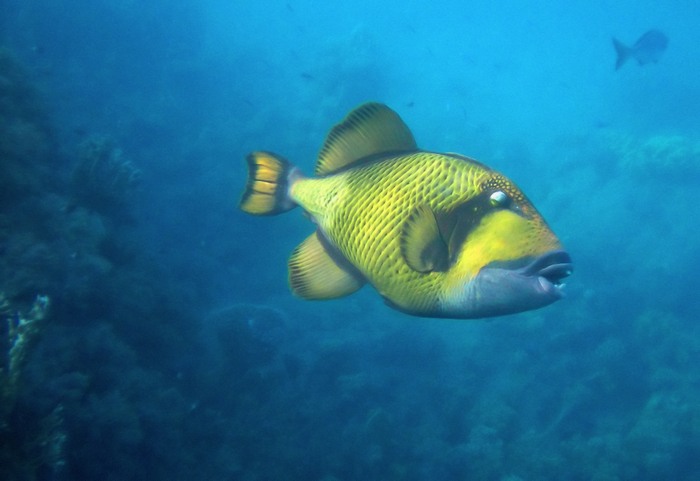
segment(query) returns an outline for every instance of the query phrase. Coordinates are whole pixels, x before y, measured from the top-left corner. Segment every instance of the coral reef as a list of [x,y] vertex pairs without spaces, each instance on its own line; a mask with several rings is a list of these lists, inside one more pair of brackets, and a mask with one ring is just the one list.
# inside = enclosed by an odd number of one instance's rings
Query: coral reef
[[59,322],[70,297],[74,316],[81,302],[94,294],[95,280],[109,268],[108,263],[99,253],[105,234],[102,222],[83,208],[68,208],[69,203],[65,195],[66,179],[58,172],[62,159],[55,144],[41,100],[27,74],[7,49],[0,49],[0,283],[2,290],[0,305],[0,478],[10,480],[29,480],[58,475],[64,465],[67,436],[64,407],[60,398],[27,395],[35,388],[36,352],[46,339],[45,332],[50,329],[46,321],[50,304],[57,298],[57,310],[51,306],[53,325]]
[[619,166],[626,172],[652,179],[662,179],[677,180],[695,178],[700,174],[700,139],[677,134],[656,134],[641,139],[635,136],[618,133],[609,135],[609,144],[619,160]]
[[37,292],[43,292],[55,299],[58,291],[62,291],[62,296],[71,295],[77,300],[88,295],[87,289],[93,289],[95,280],[110,270],[110,263],[105,257],[103,250],[108,234],[105,220],[93,212],[71,202],[66,194],[69,179],[61,173],[63,159],[57,146],[41,100],[28,75],[7,49],[0,49],[0,282],[7,297],[29,305]]
[[48,296],[42,295],[37,296],[31,308],[27,313],[11,312],[11,307],[0,291],[0,314],[7,316],[7,340],[8,348],[7,353],[6,368],[0,371],[2,390],[5,394],[2,398],[13,398],[16,393],[18,381],[29,350],[40,331],[40,323],[47,315],[50,303]]
[[58,472],[65,462],[64,451],[66,436],[63,424],[63,407],[59,404],[48,414],[39,418],[35,423],[26,423],[19,428],[16,418],[20,417],[24,407],[18,405],[26,363],[30,353],[44,327],[43,322],[48,314],[50,303],[48,296],[38,295],[28,312],[16,311],[4,295],[0,292],[0,314],[8,324],[2,344],[6,348],[5,357],[0,365],[0,460],[2,461],[0,471],[4,479],[35,479],[39,470],[48,468],[53,472]]
[[78,155],[77,162],[73,170],[71,182],[71,192],[78,202],[105,215],[109,215],[128,205],[131,195],[139,184],[141,176],[141,172],[130,159],[126,158],[123,153],[112,140],[106,137],[93,137],[81,143],[78,149]]
[[49,178],[50,173],[46,162],[52,146],[52,141],[47,119],[42,109],[39,95],[29,80],[26,72],[8,49],[0,46],[0,206],[4,206],[15,201],[17,196],[25,196],[38,191]]

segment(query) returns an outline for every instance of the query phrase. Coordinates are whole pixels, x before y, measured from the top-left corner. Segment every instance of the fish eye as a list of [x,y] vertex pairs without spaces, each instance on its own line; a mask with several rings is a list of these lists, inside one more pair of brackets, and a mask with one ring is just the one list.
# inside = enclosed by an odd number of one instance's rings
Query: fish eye
[[490,195],[489,200],[490,204],[495,207],[505,207],[509,203],[509,199],[507,195],[502,191],[495,191]]

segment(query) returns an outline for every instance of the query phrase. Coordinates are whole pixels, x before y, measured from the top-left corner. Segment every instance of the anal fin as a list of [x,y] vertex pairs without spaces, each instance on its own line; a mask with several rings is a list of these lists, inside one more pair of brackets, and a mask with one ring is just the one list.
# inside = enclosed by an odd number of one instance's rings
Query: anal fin
[[293,252],[288,262],[290,287],[294,294],[305,299],[314,300],[332,299],[348,295],[358,290],[365,282],[357,272],[353,272],[352,266],[339,260],[335,260],[321,241],[319,232],[315,232],[301,243]]

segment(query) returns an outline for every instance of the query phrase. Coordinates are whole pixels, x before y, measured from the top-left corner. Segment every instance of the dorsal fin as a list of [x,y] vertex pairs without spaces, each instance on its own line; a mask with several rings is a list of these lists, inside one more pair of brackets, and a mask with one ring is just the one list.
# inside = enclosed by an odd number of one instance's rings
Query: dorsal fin
[[417,145],[410,130],[398,115],[385,105],[378,103],[365,103],[349,113],[346,118],[331,130],[319,154],[315,171],[316,175],[324,175],[332,173],[350,165],[359,160],[372,155],[393,152],[407,152],[417,150]]

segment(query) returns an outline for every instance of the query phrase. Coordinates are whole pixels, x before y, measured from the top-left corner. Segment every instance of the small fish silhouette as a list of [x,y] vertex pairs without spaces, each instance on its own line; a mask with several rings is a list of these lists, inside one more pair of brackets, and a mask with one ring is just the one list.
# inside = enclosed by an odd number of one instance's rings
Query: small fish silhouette
[[613,42],[617,55],[615,69],[617,70],[623,66],[630,58],[634,58],[640,65],[644,65],[648,63],[657,63],[666,49],[668,44],[668,37],[662,32],[658,30],[652,29],[643,34],[630,48],[615,38],[613,38]]

